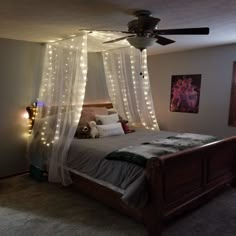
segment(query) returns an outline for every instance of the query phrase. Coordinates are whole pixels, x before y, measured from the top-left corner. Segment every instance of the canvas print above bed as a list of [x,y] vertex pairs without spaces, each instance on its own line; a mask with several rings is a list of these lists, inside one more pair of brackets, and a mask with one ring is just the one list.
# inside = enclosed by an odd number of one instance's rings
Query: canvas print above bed
[[201,80],[201,75],[199,74],[196,74],[192,75],[174,75],[172,76],[171,85],[171,90],[170,107],[170,111],[175,112],[177,112],[198,113],[199,109],[200,92]]

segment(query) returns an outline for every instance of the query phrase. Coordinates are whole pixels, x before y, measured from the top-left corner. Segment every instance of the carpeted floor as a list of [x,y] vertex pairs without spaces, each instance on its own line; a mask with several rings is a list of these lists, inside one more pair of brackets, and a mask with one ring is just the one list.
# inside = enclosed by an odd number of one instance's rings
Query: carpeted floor
[[[76,193],[69,188],[64,188],[58,185],[52,184],[46,182],[40,183],[34,181],[27,175],[13,177],[8,179],[0,180],[0,235],[3,236],[48,236],[73,236],[77,235],[82,236],[147,236],[144,226],[138,224],[131,219],[122,215],[103,205],[81,194]],[[236,236],[236,189],[229,188],[210,202],[198,209],[177,219],[166,227],[165,225],[163,236]]]

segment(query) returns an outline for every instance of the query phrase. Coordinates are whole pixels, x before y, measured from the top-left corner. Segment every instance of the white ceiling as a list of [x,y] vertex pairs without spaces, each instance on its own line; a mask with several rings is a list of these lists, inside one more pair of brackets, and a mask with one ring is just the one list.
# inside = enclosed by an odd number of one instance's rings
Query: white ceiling
[[160,18],[159,29],[174,28],[201,27],[210,27],[210,35],[199,36],[168,36],[177,42],[167,46],[158,45],[148,49],[148,54],[163,53],[226,44],[236,43],[236,0],[137,0],[5,0],[0,1],[0,2],[0,37],[5,38],[30,41],[35,42],[47,42],[61,38],[65,38],[71,35],[78,33],[78,29],[89,29],[100,30],[104,29],[119,30],[127,30],[127,22],[135,18],[131,13],[135,10],[144,9],[151,10],[154,17]]

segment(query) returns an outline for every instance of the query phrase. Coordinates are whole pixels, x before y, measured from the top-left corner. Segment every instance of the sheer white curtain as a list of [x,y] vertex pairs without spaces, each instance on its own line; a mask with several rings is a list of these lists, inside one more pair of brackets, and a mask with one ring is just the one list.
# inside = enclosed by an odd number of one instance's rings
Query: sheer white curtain
[[146,50],[140,51],[132,47],[128,47],[126,48],[116,49],[103,52],[103,57],[106,80],[109,94],[114,107],[115,107],[121,116],[129,120],[130,123],[139,126],[141,125],[148,129],[159,130],[159,127],[157,122],[153,104],[151,91],[148,72],[147,65],[147,57]]
[[38,101],[38,113],[33,132],[34,138],[39,140],[39,144],[38,146],[39,152],[43,152],[48,160],[48,165],[49,181],[56,182],[60,182],[65,185],[72,183],[67,172],[61,168],[65,163],[67,153],[73,138],[80,118],[85,92],[87,77],[87,34],[73,38],[53,43],[47,44],[44,61],[43,73]]

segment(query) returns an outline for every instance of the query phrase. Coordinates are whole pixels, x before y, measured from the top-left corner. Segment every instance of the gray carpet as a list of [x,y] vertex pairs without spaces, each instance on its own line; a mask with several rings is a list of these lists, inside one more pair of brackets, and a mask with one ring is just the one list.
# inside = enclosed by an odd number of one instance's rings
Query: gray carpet
[[[19,236],[24,235],[37,236],[39,235],[62,236],[66,235],[71,236],[77,235],[82,236],[147,236],[144,226],[138,224],[132,220],[95,201],[75,192],[69,188],[64,188],[58,185],[52,184],[46,182],[40,183],[34,181],[27,175],[1,180],[0,183],[0,236]],[[213,200],[196,210],[179,218],[164,228],[163,236],[236,236],[236,189],[229,188]]]

